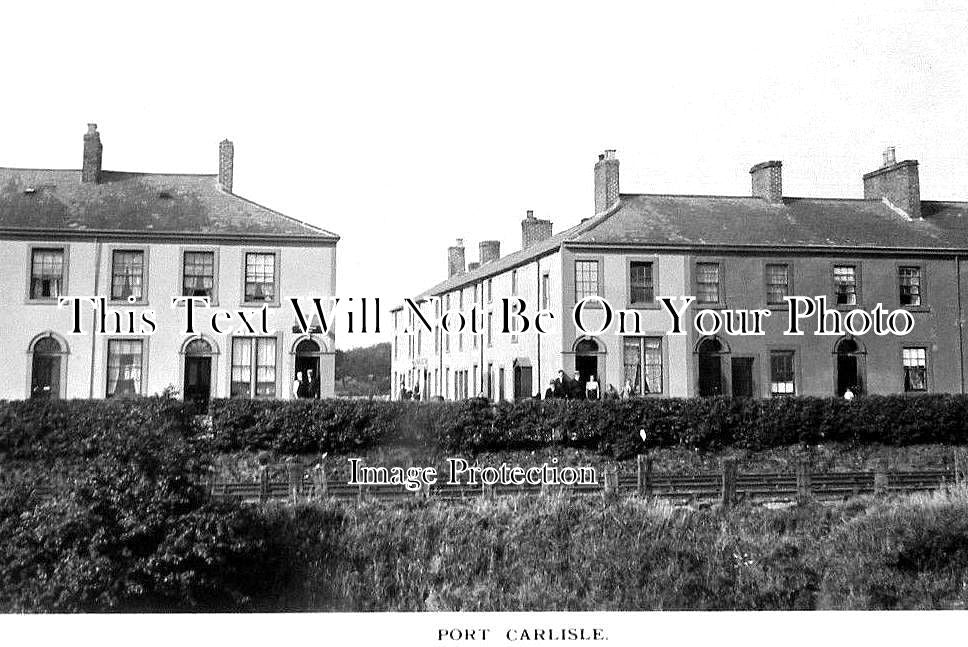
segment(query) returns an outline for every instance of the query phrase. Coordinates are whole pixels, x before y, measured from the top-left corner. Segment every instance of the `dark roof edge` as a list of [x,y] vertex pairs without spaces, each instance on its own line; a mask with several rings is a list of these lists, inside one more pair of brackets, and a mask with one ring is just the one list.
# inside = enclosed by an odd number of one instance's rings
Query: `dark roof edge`
[[242,201],[267,211],[273,214],[314,230],[318,231],[327,237],[339,239],[338,235],[334,233],[280,212],[237,194],[218,188],[218,190],[226,195],[236,198]]
[[870,253],[915,256],[939,256],[968,255],[968,248],[929,248],[834,246],[826,245],[780,245],[776,244],[758,245],[691,243],[687,244],[652,242],[648,243],[567,241],[562,245],[569,248],[618,249],[629,249],[640,250],[644,248],[681,252],[701,252],[699,253],[730,251],[740,252],[759,251],[800,251],[814,253],[818,252],[841,255],[852,255]]
[[133,240],[141,240],[145,239],[158,241],[171,240],[194,240],[240,242],[264,241],[281,242],[296,242],[303,244],[315,243],[321,245],[333,245],[340,239],[338,235],[304,234],[239,233],[222,233],[187,231],[122,230],[78,229],[35,229],[23,227],[0,227],[0,239],[88,239],[103,238]]

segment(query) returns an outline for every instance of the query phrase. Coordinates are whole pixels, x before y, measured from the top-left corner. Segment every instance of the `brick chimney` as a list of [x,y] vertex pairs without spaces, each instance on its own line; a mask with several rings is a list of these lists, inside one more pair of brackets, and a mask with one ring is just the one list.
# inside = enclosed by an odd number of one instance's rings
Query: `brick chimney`
[[463,239],[457,239],[456,244],[448,248],[448,278],[452,277],[465,271],[465,251]]
[[782,185],[782,162],[774,160],[757,164],[750,169],[752,189],[752,196],[760,198],[772,204],[782,204],[783,200]]
[[596,215],[603,213],[613,206],[619,200],[619,161],[616,156],[614,149],[607,149],[603,154],[599,155],[599,159],[594,168],[595,211]]
[[522,230],[522,249],[526,249],[552,236],[553,230],[553,223],[549,220],[536,219],[532,210],[526,211],[526,218],[521,222]]
[[100,179],[102,167],[102,146],[96,124],[89,122],[87,132],[84,136],[82,171],[81,181],[85,183],[98,183]]
[[482,265],[500,258],[500,241],[494,240],[488,240],[479,242],[479,260],[481,265]]
[[895,150],[892,146],[884,151],[882,167],[863,176],[865,199],[885,199],[894,207],[902,211],[909,217],[913,219],[921,219],[921,203],[920,196],[918,162],[913,160],[896,161]]
[[234,144],[229,140],[225,139],[219,143],[219,168],[218,179],[220,187],[228,193],[232,193],[233,189]]

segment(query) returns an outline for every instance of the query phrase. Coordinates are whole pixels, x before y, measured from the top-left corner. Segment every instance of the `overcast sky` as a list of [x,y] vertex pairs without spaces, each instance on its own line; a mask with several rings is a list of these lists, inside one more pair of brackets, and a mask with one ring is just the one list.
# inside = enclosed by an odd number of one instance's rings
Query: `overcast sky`
[[[479,239],[500,238],[504,254],[520,247],[520,221],[527,209],[554,221],[556,232],[592,214],[592,167],[601,149],[616,148],[621,162],[622,192],[746,195],[751,164],[770,159],[783,159],[785,195],[862,197],[861,174],[878,167],[884,146],[895,145],[899,159],[919,159],[923,198],[968,200],[968,4],[952,2],[810,2],[792,10],[780,2],[681,3],[681,8],[637,3],[595,3],[455,2],[408,2],[262,3],[76,3],[62,6],[23,2],[4,7],[0,51],[6,74],[0,109],[0,166],[79,168],[85,123],[95,121],[103,136],[105,169],[169,172],[217,172],[217,142],[226,136],[235,142],[235,192],[339,234],[337,291],[344,296],[382,296],[387,303],[418,292],[446,277],[446,247],[462,236],[469,261],[476,260]],[[343,348],[375,341],[372,337],[341,335]]]

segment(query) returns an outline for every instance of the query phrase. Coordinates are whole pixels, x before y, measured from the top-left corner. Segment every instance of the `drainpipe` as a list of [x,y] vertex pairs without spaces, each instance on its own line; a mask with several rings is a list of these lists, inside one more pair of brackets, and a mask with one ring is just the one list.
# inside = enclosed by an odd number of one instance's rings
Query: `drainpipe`
[[956,269],[957,301],[958,311],[959,354],[961,394],[965,394],[965,376],[964,353],[964,325],[960,268],[961,266],[961,257],[957,255],[955,259]]
[[[95,366],[96,354],[96,336],[97,314],[96,309],[92,314],[91,343],[91,355],[89,379],[89,398],[94,399]],[[94,295],[98,297],[99,293],[102,245],[100,238],[95,236],[95,256]]]
[[[535,330],[534,333],[536,337],[537,351],[536,384],[539,396],[543,395],[543,383],[541,379],[541,334]],[[536,263],[536,306],[535,315],[540,307],[542,298],[541,291],[541,268],[539,259]]]

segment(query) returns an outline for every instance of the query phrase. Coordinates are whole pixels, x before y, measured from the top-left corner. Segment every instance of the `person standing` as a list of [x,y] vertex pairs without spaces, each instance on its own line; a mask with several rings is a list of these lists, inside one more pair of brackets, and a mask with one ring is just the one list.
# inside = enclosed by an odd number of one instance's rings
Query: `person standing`
[[309,393],[307,397],[314,399],[319,399],[320,395],[320,382],[318,376],[316,376],[314,369],[311,368],[307,370],[307,378]]
[[303,399],[310,397],[309,383],[305,374],[300,370],[296,375],[296,379],[294,383],[297,397]]
[[596,400],[600,399],[599,384],[594,374],[589,376],[589,380],[585,384],[585,399],[590,400]]

